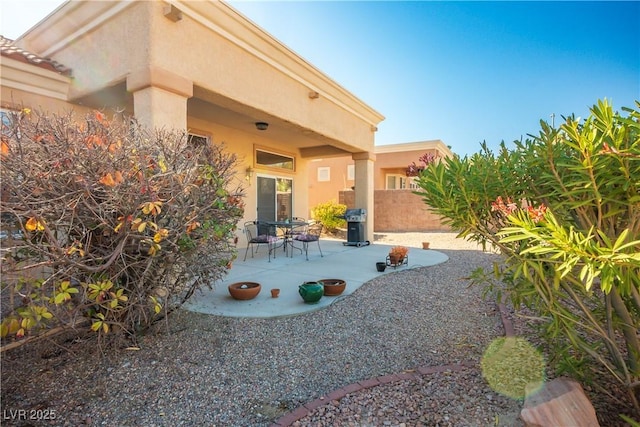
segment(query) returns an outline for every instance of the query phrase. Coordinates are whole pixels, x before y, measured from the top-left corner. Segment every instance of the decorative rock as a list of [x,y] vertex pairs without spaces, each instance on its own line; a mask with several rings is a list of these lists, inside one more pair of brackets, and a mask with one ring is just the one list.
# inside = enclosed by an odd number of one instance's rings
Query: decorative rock
[[525,403],[520,415],[526,427],[549,427],[566,426],[599,427],[595,411],[580,384],[573,380],[565,378],[559,378],[547,383],[539,390],[531,390],[527,385],[527,395],[525,399]]

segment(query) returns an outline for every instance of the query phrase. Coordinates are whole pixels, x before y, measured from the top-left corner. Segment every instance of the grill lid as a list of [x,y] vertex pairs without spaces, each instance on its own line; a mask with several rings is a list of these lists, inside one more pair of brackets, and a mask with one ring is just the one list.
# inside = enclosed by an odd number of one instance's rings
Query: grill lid
[[366,210],[361,208],[358,208],[354,209],[346,209],[344,217],[347,221],[352,222],[362,222],[366,221]]

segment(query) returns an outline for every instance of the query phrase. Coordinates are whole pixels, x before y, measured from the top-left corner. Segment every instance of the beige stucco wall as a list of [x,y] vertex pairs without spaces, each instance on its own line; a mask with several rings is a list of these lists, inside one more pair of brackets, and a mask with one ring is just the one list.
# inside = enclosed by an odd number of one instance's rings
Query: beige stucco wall
[[[91,8],[84,4],[70,4],[62,15],[55,15],[45,24],[17,41],[26,48],[44,56],[54,57],[59,62],[73,68],[73,84],[68,95],[71,100],[77,99],[82,96],[125,81],[127,75],[134,71],[146,68],[150,65],[151,21],[143,18],[155,2],[144,1],[126,3],[112,2],[92,2]],[[70,36],[69,32],[74,30],[76,22],[93,23],[90,33]],[[125,108],[126,104],[112,107]]]
[[70,108],[66,101],[67,95],[72,79],[57,72],[39,67],[4,56],[0,60],[0,99],[2,108],[13,109],[29,108],[38,109],[45,112],[56,111]]
[[[1,108],[18,110],[24,108],[29,108],[33,110],[38,110],[47,113],[66,111],[76,109],[64,102],[59,100],[36,95],[27,91],[14,89],[4,86],[0,87],[0,106]],[[77,109],[80,111],[84,109]]]
[[[309,202],[309,208],[310,210],[317,205],[332,200],[338,201],[339,191],[348,190],[355,186],[355,179],[349,179],[348,170],[348,166],[355,164],[351,157],[339,157],[337,158],[328,158],[318,159],[309,163],[308,168]],[[330,181],[318,181],[318,168],[329,168],[330,177]]]

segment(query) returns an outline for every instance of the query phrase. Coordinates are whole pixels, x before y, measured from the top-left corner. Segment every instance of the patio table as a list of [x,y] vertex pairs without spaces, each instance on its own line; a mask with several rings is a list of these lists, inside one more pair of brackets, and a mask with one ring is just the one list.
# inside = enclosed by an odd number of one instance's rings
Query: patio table
[[293,245],[292,234],[292,229],[300,227],[305,227],[309,225],[309,223],[305,221],[293,221],[285,220],[283,221],[263,221],[268,225],[277,227],[283,231],[284,239],[284,246],[285,254],[288,254],[288,248],[291,247],[291,258],[293,255],[293,249],[299,249],[302,253],[302,248],[297,248]]

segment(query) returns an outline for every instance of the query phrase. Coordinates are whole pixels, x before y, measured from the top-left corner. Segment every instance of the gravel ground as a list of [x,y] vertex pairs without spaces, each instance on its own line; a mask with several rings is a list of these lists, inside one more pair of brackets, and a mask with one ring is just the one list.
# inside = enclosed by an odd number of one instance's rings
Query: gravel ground
[[[451,233],[379,235],[379,241],[419,247],[427,235],[432,248],[446,253],[451,259],[443,264],[381,276],[362,286],[354,294],[322,310],[294,317],[271,319],[235,319],[179,311],[155,331],[139,339],[138,350],[125,350],[105,355],[95,351],[94,338],[45,341],[2,354],[2,405],[4,425],[119,426],[267,426],[299,406],[354,382],[394,373],[413,372],[416,368],[466,362],[470,366],[458,371],[431,374],[367,389],[319,407],[295,425],[311,426],[519,426],[519,402],[499,396],[487,386],[478,368],[484,348],[495,338],[505,334],[494,303],[481,299],[481,288],[471,287],[465,277],[478,266],[489,267],[496,256],[481,252],[474,245],[455,239]],[[41,418],[55,413],[55,420],[16,420],[15,411],[24,411],[25,417]]]

